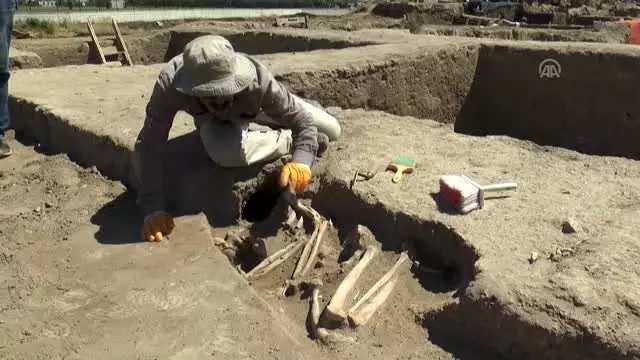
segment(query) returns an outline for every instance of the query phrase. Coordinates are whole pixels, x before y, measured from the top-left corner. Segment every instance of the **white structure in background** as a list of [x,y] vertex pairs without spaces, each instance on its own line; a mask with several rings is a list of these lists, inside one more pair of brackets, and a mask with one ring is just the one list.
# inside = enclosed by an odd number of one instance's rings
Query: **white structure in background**
[[14,21],[24,21],[31,18],[55,22],[64,22],[85,23],[89,20],[96,22],[99,21],[111,21],[112,17],[118,22],[146,21],[144,22],[155,21],[177,20],[188,19],[209,19],[236,18],[240,17],[245,18],[272,16],[290,16],[301,12],[305,12],[316,15],[334,16],[347,14],[351,9],[337,9],[319,8],[311,9],[293,8],[249,9],[227,8],[186,8],[167,10],[163,9],[135,10],[124,9],[118,10],[83,11],[65,11],[45,13],[46,12],[19,12],[14,15]]
[[110,9],[123,9],[125,6],[125,0],[110,0]]
[[[40,7],[55,7],[57,1],[55,0],[38,0],[37,2]],[[73,0],[73,2],[74,6],[79,5],[83,7],[85,7],[88,0]],[[61,5],[63,6],[67,6],[67,1],[63,0]],[[124,0],[112,0],[112,2],[119,2],[117,1],[124,3]]]

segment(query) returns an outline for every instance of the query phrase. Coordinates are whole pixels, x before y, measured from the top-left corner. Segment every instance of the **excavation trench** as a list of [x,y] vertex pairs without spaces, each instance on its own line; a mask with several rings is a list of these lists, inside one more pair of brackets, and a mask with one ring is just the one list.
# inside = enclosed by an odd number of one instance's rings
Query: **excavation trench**
[[[359,231],[381,251],[367,267],[350,293],[351,305],[393,266],[402,251],[409,251],[410,258],[400,269],[400,277],[391,295],[366,324],[356,328],[331,324],[330,329],[344,338],[358,339],[347,344],[352,351],[374,345],[385,348],[384,356],[401,356],[405,350],[397,345],[412,339],[416,352],[443,351],[428,340],[429,329],[424,326],[422,319],[427,314],[457,302],[457,297],[474,277],[474,263],[479,257],[454,231],[441,224],[423,221],[387,211],[384,207],[372,207],[339,185],[321,182],[320,188],[310,199],[302,200],[332,222],[325,233],[319,254],[310,270],[302,279],[306,281],[313,279],[321,280],[322,309],[327,304],[347,274],[357,262],[357,258],[350,258],[354,250],[347,244],[354,231]],[[295,242],[284,224],[287,219],[288,203],[284,201],[271,175],[241,195],[241,225],[229,232],[227,244],[242,239],[231,250],[225,246],[222,250],[234,267],[240,267],[244,273],[250,273],[267,256]],[[248,279],[253,286],[272,306],[282,308],[287,315],[302,327],[308,327],[307,319],[310,293],[308,284],[286,287],[301,255],[301,249],[289,259],[265,275]],[[458,347],[446,351],[468,359]],[[335,342],[326,345],[344,347],[347,343]],[[483,358],[492,353],[487,348],[483,355],[474,359]],[[255,244],[267,244],[258,249]]]
[[[324,106],[337,106],[347,109],[360,108],[385,111],[389,113],[431,119],[453,125],[456,132],[478,136],[505,135],[546,145],[561,147],[595,155],[617,156],[640,159],[640,145],[634,137],[640,130],[640,106],[633,95],[640,75],[636,65],[640,53],[637,49],[614,45],[535,44],[527,43],[481,41],[475,44],[437,46],[396,56],[397,47],[352,39],[326,38],[314,33],[307,35],[261,31],[248,31],[203,29],[203,31],[164,31],[152,36],[128,38],[129,50],[136,64],[160,64],[179,53],[186,43],[197,36],[213,33],[227,36],[237,50],[254,55],[312,51],[331,49],[345,49],[345,54],[355,54],[355,47],[373,53],[388,52],[392,60],[372,60],[368,66],[339,68],[324,71],[284,72],[275,76],[300,96],[318,101]],[[18,49],[39,53],[45,67],[87,63],[89,48],[85,39],[63,40],[46,43],[39,41],[15,41]],[[603,87],[617,90],[601,93]]]
[[[561,147],[593,155],[617,156],[640,160],[640,144],[634,135],[640,132],[640,105],[634,96],[640,72],[636,66],[640,52],[625,46],[591,46],[583,43],[580,47],[564,44],[537,45],[512,42],[444,47],[425,53],[416,52],[413,56],[401,57],[397,60],[343,72],[307,74],[303,76],[297,73],[282,75],[279,79],[303,96],[318,100],[325,106],[372,109],[399,115],[430,119],[453,125],[456,132],[475,136],[504,135],[534,142],[541,145]],[[609,92],[601,92],[603,88],[616,89]]]
[[[394,344],[402,343],[402,336],[418,339],[427,346],[433,344],[460,359],[535,359],[546,357],[557,359],[627,359],[625,355],[613,350],[597,338],[560,334],[525,321],[510,310],[508,304],[501,303],[502,299],[483,296],[482,285],[477,284],[476,261],[480,259],[477,251],[453,229],[436,221],[423,219],[392,211],[382,204],[366,200],[349,189],[347,184],[326,178],[320,180],[320,187],[307,202],[333,223],[335,229],[329,232],[325,239],[331,255],[321,259],[312,273],[323,281],[324,307],[344,276],[334,265],[345,259],[340,256],[346,238],[359,225],[365,226],[380,244],[382,251],[379,262],[371,263],[371,275],[363,276],[362,285],[355,287],[355,295],[360,295],[389,269],[403,249],[413,249],[412,259],[421,266],[408,266],[395,292],[379,310],[370,324],[354,329],[336,330],[346,336],[358,336],[358,346],[387,341]],[[265,182],[248,193],[242,209],[242,218],[254,220],[249,227],[255,236],[275,242],[281,241],[282,231],[274,230],[284,221],[286,213],[271,183]],[[308,309],[307,291],[287,291],[283,298],[274,300],[272,294],[289,279],[300,252],[270,274],[251,281],[252,285],[275,306],[283,307],[286,313],[303,326]],[[244,271],[249,271],[261,261],[250,249],[246,249],[230,261],[239,263]],[[371,327],[384,334],[385,340],[371,332]],[[386,324],[383,333],[379,328],[381,323]],[[271,232],[264,230],[271,227]]]
[[[640,126],[637,120],[640,108],[634,96],[638,51],[613,47],[580,49],[561,45],[504,44],[487,43],[447,47],[355,68],[345,68],[314,72],[291,72],[278,74],[278,78],[300,96],[320,101],[321,105],[382,110],[390,113],[431,119],[453,125],[456,132],[480,136],[500,134],[594,154],[640,158],[640,146],[635,138]],[[364,282],[370,284],[392,265],[403,245],[414,245],[417,261],[440,276],[419,276],[407,270],[402,277],[404,293],[395,295],[398,306],[386,306],[377,315],[392,324],[384,333],[408,335],[404,330],[411,323],[409,334],[424,344],[432,342],[461,358],[465,347],[479,348],[475,351],[495,360],[494,351],[512,358],[533,359],[548,357],[566,359],[625,359],[596,339],[561,336],[530,324],[509,313],[507,305],[482,297],[475,268],[479,253],[453,229],[439,222],[392,211],[382,203],[367,201],[354,193],[342,181],[327,177],[322,180],[310,203],[324,216],[331,219],[336,228],[326,233],[332,267],[338,262],[335,256],[346,236],[358,225],[367,226],[382,248],[381,262]],[[273,178],[281,163],[238,170],[224,170],[211,165],[196,132],[171,139],[168,149],[165,183],[168,204],[177,215],[205,211],[214,227],[228,226],[240,218],[246,223],[243,228],[258,237],[278,237],[277,226],[266,226],[279,197]],[[73,160],[88,166],[94,165],[107,175],[131,184],[130,149],[120,140],[90,131],[29,102],[12,99],[11,108],[18,128],[29,133],[51,149],[68,153]],[[287,279],[295,263],[291,260],[253,285],[271,302],[286,309],[302,327],[308,304],[295,297],[274,300],[269,294]],[[246,273],[260,261],[248,249],[231,257]],[[327,284],[325,301],[343,277],[335,269],[324,271],[323,279]],[[161,62],[169,53],[171,34],[167,33],[158,50],[145,61]],[[541,64],[560,65],[556,76],[540,78]],[[365,341],[356,346],[375,345],[381,337],[363,327]],[[284,45],[271,45],[270,49],[262,48],[259,52],[292,50]],[[389,336],[388,348],[394,348],[401,338]],[[243,37],[239,50],[251,50],[251,44]],[[189,38],[174,38],[174,50]],[[603,94],[601,88],[616,89]],[[308,51],[308,39],[302,41]],[[374,51],[385,51],[382,45]]]
[[[265,31],[243,31],[223,29],[219,29],[213,33],[225,36],[232,44],[236,50],[251,55],[293,52],[303,52],[327,49],[339,49],[370,45],[376,42],[356,41],[345,39],[329,39],[298,34],[289,34]],[[17,49],[36,54],[41,59],[32,66],[43,67],[52,67],[72,65],[98,64],[98,55],[89,38],[62,38],[60,39],[34,40],[15,40],[11,45]],[[163,63],[182,52],[185,45],[191,40],[198,36],[212,34],[212,31],[167,30],[159,32],[153,35],[132,35],[125,38],[128,50],[134,64],[139,65],[147,65]],[[100,36],[99,40],[105,52],[115,52],[115,36]]]

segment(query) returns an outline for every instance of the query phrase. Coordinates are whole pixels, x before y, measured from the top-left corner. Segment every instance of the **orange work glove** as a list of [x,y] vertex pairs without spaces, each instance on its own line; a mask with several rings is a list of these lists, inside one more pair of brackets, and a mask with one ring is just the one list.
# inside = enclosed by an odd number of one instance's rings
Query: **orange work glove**
[[145,218],[142,229],[142,241],[163,241],[163,235],[167,235],[170,234],[174,227],[174,222],[172,216],[167,213],[162,211],[158,211],[151,214],[146,217]]
[[281,188],[286,188],[289,184],[294,189],[296,193],[300,193],[304,191],[307,187],[311,179],[312,173],[310,167],[302,163],[290,162],[282,167],[279,180],[279,184]]

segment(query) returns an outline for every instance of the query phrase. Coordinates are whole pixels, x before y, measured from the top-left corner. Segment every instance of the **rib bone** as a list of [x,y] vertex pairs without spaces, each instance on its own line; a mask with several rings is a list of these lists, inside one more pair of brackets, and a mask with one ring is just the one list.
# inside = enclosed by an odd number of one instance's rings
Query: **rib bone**
[[359,278],[367,266],[378,253],[380,251],[374,246],[368,246],[365,250],[364,254],[360,260],[351,270],[339,285],[323,313],[324,320],[326,320],[331,323],[336,322],[342,323],[346,320],[347,316],[344,309],[346,301],[351,291]]
[[313,230],[310,238],[311,240],[306,245],[292,275],[292,279],[297,279],[309,260],[309,256],[312,252],[314,240],[318,234],[322,221],[320,214],[310,207],[308,207],[301,202],[297,197],[290,185],[287,190],[283,192],[283,195],[295,212],[305,218],[305,216],[311,220],[313,225]]
[[380,278],[349,310],[348,313],[350,314],[356,311],[364,302],[368,301],[370,297],[380,290],[381,287],[385,285],[398,271],[399,267],[407,260],[409,259],[407,252],[402,252],[393,267],[387,271],[387,273]]
[[320,245],[324,236],[324,234],[329,224],[329,221],[324,220],[318,232],[313,240],[313,246],[309,255],[308,259],[301,272],[299,276],[304,276],[312,266],[317,256]]
[[291,278],[295,280],[302,275],[302,271],[306,264],[309,260],[309,256],[312,250],[313,245],[318,234],[320,227],[320,222],[314,222],[314,228],[311,236],[307,242],[299,259],[297,263]]
[[309,241],[307,240],[299,240],[278,251],[269,257],[265,259],[259,264],[246,274],[248,279],[255,278],[264,275],[282,263],[287,260],[292,256],[304,245]]
[[377,294],[367,299],[367,300],[361,307],[357,308],[354,312],[350,312],[348,318],[352,327],[357,327],[365,324],[384,303],[388,298],[395,286],[398,279],[397,274],[385,283]]

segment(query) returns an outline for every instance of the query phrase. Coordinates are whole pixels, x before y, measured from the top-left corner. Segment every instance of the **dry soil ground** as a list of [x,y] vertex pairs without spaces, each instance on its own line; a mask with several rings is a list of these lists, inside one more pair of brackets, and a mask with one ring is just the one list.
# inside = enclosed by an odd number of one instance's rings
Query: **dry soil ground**
[[[305,358],[316,359],[338,356],[342,359],[386,359],[390,358],[444,360],[452,359],[452,355],[425,340],[426,333],[420,322],[422,313],[442,306],[451,301],[451,291],[437,294],[426,291],[410,271],[410,261],[401,269],[396,291],[366,326],[344,333],[356,340],[355,344],[331,343],[320,353],[311,342],[305,343],[305,323],[309,307],[307,299],[276,296],[276,291],[290,275],[297,259],[292,259],[265,277],[257,279],[253,285],[278,314],[276,320],[269,316],[269,306],[261,307],[254,298],[249,308],[242,306],[243,291],[236,290],[233,303],[223,310],[231,319],[217,322],[212,319],[193,320],[202,311],[217,312],[221,309],[200,306],[205,297],[211,297],[212,306],[224,301],[223,291],[215,288],[206,293],[212,263],[231,269],[206,236],[203,241],[188,232],[175,234],[162,244],[135,243],[140,219],[133,202],[120,183],[104,179],[95,168],[81,168],[63,155],[47,155],[17,141],[11,141],[15,155],[0,161],[0,269],[0,359],[126,359],[147,356],[163,359],[236,359],[245,355],[251,358],[292,358],[296,351],[304,351]],[[310,275],[324,280],[322,303],[326,302],[344,276],[338,269],[339,235],[335,229],[329,227],[324,241],[325,267],[313,270]],[[386,252],[378,256],[358,283],[352,295],[361,295],[396,262],[397,254]],[[288,327],[298,342],[261,335],[272,321]],[[199,231],[200,219],[178,220],[179,228]],[[196,335],[189,340],[182,322],[210,339],[199,342]],[[242,226],[229,229],[213,229],[212,235],[224,236],[227,231],[239,231]],[[250,339],[237,339],[239,331],[255,338],[253,350]],[[234,288],[233,281],[218,286]],[[164,347],[158,344],[167,338],[171,339]],[[252,311],[258,324],[252,327]],[[231,335],[226,335],[225,329],[230,326]],[[197,346],[188,347],[190,340]]]
[[[180,32],[207,32],[216,27],[225,31],[279,31],[288,28],[274,27],[272,17],[262,19],[241,19],[225,21],[196,21],[167,23],[160,26],[156,24],[121,24],[132,58],[136,64],[161,62],[168,39],[164,39],[162,34],[174,30]],[[418,33],[439,35],[522,40],[615,43],[626,43],[626,31],[617,31],[530,29],[515,28],[502,26],[496,27],[444,25],[431,25],[427,22],[414,31]],[[87,63],[89,58],[89,45],[90,39],[85,30],[68,33],[70,28],[63,28],[59,34],[44,34],[40,39],[15,39],[12,45],[17,49],[37,54],[40,58],[19,62],[22,68],[43,66],[48,67]],[[368,11],[364,11],[336,17],[328,17],[316,16],[310,17],[309,25],[315,35],[323,31],[344,31],[348,34],[361,29],[406,29],[408,25],[403,18],[393,18],[375,15]],[[113,32],[109,24],[101,24],[98,36],[104,48],[113,46]],[[373,37],[365,40],[376,41],[381,40]],[[151,56],[149,52],[159,52],[159,55]],[[160,50],[151,48],[161,46]]]
[[42,359],[289,359],[322,359],[316,347],[304,341],[304,329],[276,314],[235,272],[211,242],[214,232],[200,216],[177,219],[178,231],[162,244],[136,243],[140,218],[134,204],[121,184],[104,179],[94,168],[83,169],[62,155],[46,156],[16,141],[11,141],[15,154],[0,162],[0,358],[9,360]]
[[[230,229],[211,229],[199,219],[178,219],[183,226],[170,240],[159,244],[134,243],[140,221],[134,205],[120,184],[103,179],[96,171],[81,169],[62,156],[45,157],[15,143],[16,156],[2,161],[2,264],[8,305],[0,313],[0,358],[32,358],[45,353],[55,358],[128,358],[134,353],[151,358],[291,358],[301,350],[306,358],[387,359],[448,359],[463,354],[458,344],[448,344],[455,338],[520,355],[549,353],[549,358],[566,359],[609,349],[601,340],[616,348],[616,359],[635,359],[638,323],[636,241],[638,204],[637,162],[545,148],[508,138],[472,138],[453,133],[451,128],[430,121],[361,110],[331,109],[345,126],[343,142],[330,150],[328,171],[315,202],[341,221],[356,219],[382,234],[396,236],[395,244],[416,236],[431,248],[433,257],[441,261],[457,260],[474,280],[454,297],[452,289],[438,290],[405,268],[396,292],[368,326],[345,334],[357,336],[357,343],[343,348],[323,348],[306,339],[304,322],[309,303],[297,297],[280,298],[273,294],[292,271],[293,260],[249,287],[211,242]],[[16,73],[15,96],[26,100],[18,108],[38,134],[67,149],[84,148],[86,159],[99,159],[106,168],[119,162],[126,167],[132,139],[140,125],[146,94],[158,67],[107,69],[87,66]],[[377,47],[261,57],[275,70],[291,74],[309,89],[313,83],[293,70],[312,72],[333,65],[340,81],[351,81],[349,73],[376,68],[374,58],[395,61],[407,46],[446,58],[442,44],[467,46],[472,40],[429,38],[434,44],[411,43],[389,48]],[[512,177],[522,186],[516,197],[494,201],[482,211],[463,217],[445,212],[431,195],[440,174],[463,171],[488,181]],[[377,156],[404,153],[417,158],[421,168],[400,185],[390,183],[385,175],[350,190],[345,187],[354,170]],[[325,303],[342,276],[336,268],[336,256],[345,235],[331,230],[326,236],[328,265],[316,271],[326,284],[322,291]],[[347,91],[360,87],[362,99],[388,98],[379,85],[404,69],[393,68],[381,78],[367,78],[365,83],[328,83]],[[380,257],[358,287],[360,294],[395,261],[397,254],[390,250]],[[562,222],[573,217],[581,225],[577,234],[564,234]],[[429,80],[440,79],[450,91],[455,81],[445,71],[435,71]],[[191,129],[187,118],[178,118],[172,131],[185,133]],[[212,167],[195,154],[186,161]],[[211,180],[196,171],[190,181]],[[439,103],[446,96],[434,92],[430,99]],[[538,262],[528,263],[531,252],[539,252]],[[462,355],[465,360],[478,358],[474,353]],[[82,138],[77,147],[64,143]],[[198,189],[193,195],[207,198]]]

